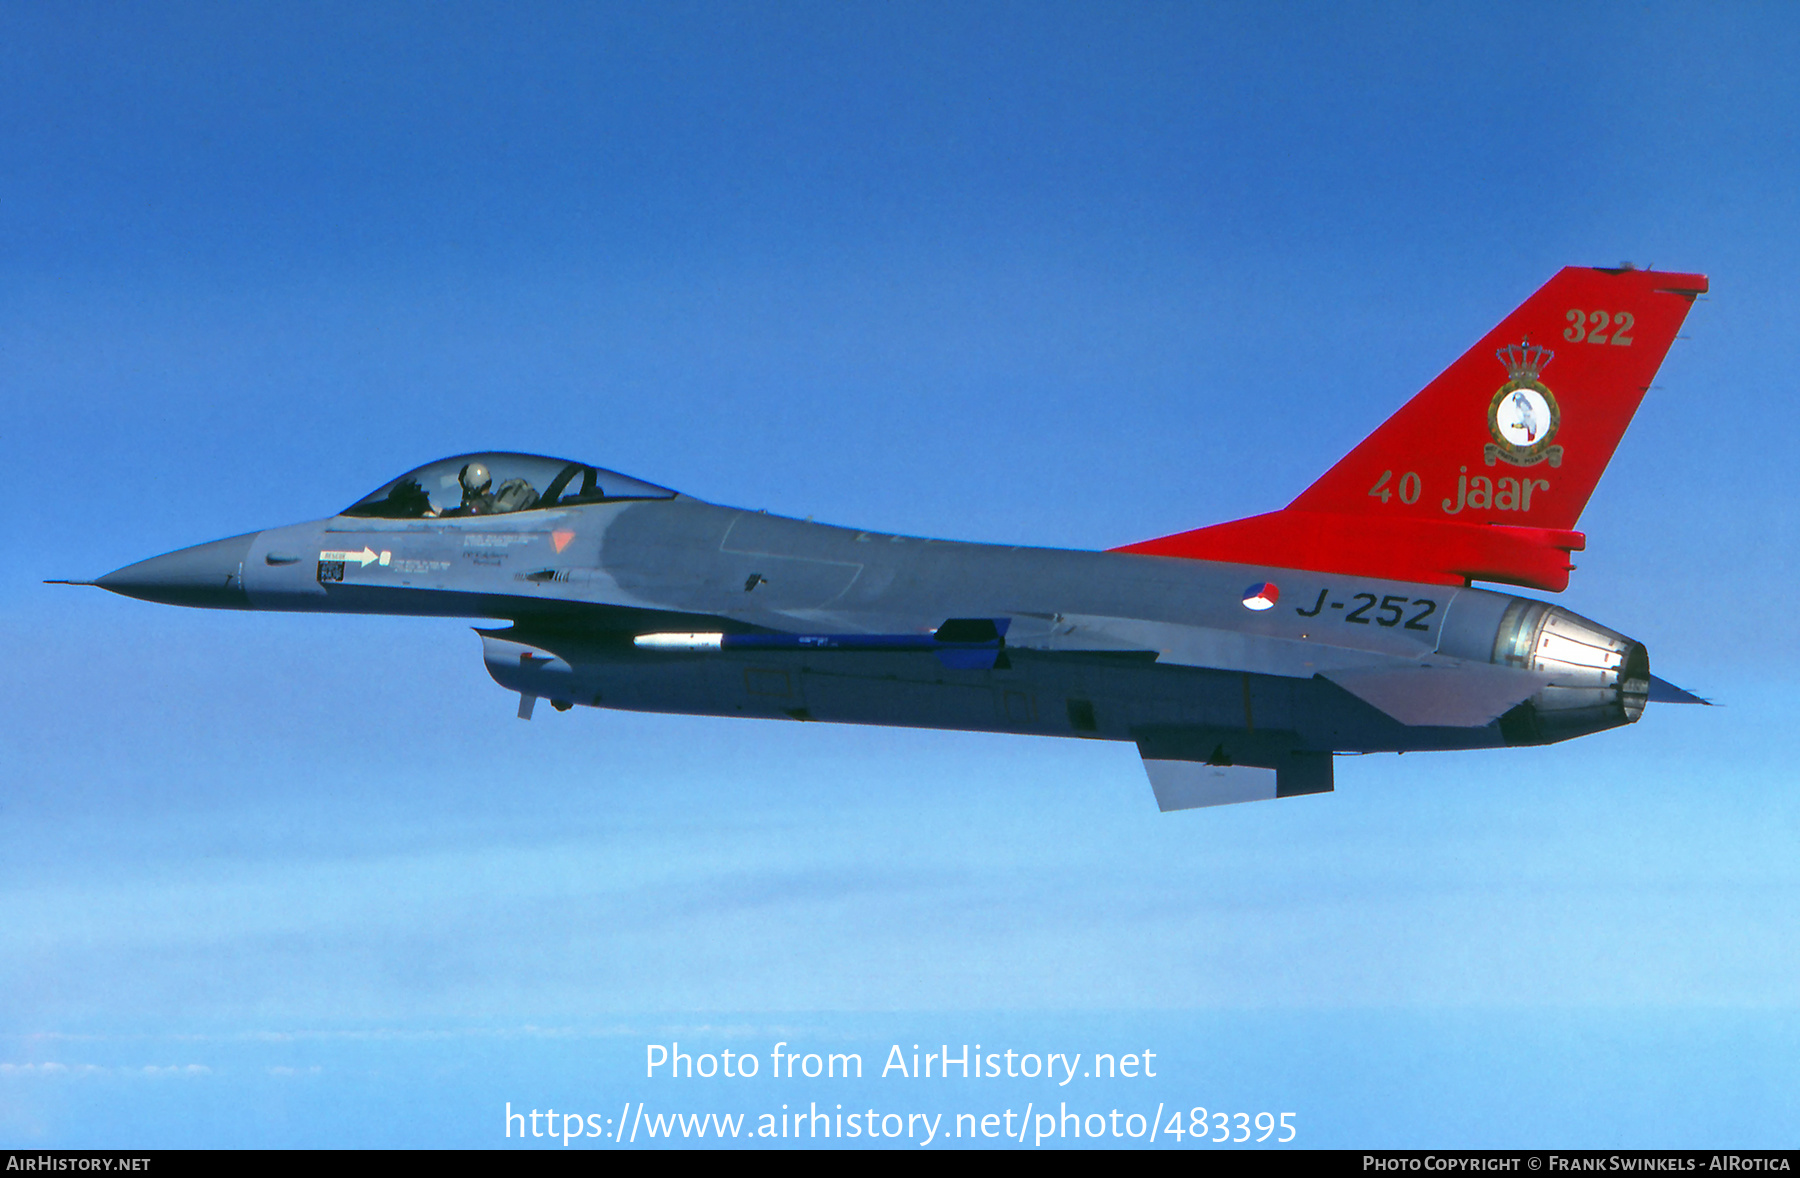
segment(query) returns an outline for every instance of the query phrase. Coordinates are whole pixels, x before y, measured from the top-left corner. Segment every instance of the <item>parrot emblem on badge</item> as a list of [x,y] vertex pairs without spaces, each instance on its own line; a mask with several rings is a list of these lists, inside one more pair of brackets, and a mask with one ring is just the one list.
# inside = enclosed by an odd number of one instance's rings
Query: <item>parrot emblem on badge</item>
[[1552,443],[1561,425],[1561,411],[1554,395],[1540,379],[1540,373],[1556,355],[1550,349],[1530,344],[1528,340],[1496,350],[1496,355],[1510,377],[1491,398],[1488,414],[1489,431],[1494,440],[1484,447],[1484,461],[1489,467],[1500,461],[1527,468],[1547,459],[1552,467],[1560,467],[1564,448]]

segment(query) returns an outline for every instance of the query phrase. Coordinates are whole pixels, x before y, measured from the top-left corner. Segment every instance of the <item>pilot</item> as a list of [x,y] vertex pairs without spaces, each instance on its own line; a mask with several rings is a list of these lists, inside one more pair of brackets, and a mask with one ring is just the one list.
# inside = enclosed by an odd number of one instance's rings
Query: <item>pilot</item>
[[462,491],[461,506],[444,511],[444,516],[468,516],[494,514],[495,502],[490,490],[492,481],[488,468],[480,462],[469,462],[460,470],[459,479]]

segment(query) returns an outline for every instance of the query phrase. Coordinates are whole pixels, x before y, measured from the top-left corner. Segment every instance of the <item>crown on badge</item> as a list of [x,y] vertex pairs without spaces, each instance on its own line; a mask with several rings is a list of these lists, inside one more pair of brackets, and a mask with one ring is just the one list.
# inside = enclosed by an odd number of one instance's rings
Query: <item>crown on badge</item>
[[1497,349],[1496,356],[1504,366],[1513,381],[1536,381],[1540,372],[1554,358],[1554,352],[1547,348],[1530,344],[1527,338],[1520,343]]

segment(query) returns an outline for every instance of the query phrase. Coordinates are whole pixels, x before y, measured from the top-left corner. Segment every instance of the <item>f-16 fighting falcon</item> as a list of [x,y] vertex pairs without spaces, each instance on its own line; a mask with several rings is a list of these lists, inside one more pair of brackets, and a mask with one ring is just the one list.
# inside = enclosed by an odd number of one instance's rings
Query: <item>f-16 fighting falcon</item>
[[1649,700],[1703,702],[1652,676],[1643,644],[1543,600],[1471,587],[1477,581],[1559,593],[1586,538],[1573,528],[1696,297],[1708,288],[1701,275],[1571,267],[1563,270],[1283,510],[1099,552],[980,545],[829,526],[717,505],[580,461],[513,453],[466,454],[415,468],[328,518],[206,543],[127,566],[90,583],[144,601],[214,608],[479,617],[487,669],[530,719],[536,704],[975,730],[1135,742],[1162,810],[1330,792],[1334,754],[1541,745],[1636,722]]

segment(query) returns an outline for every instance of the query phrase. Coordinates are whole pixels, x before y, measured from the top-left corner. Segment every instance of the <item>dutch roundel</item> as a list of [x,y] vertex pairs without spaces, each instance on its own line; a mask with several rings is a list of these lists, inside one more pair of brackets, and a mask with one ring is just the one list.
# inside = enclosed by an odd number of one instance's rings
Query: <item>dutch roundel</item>
[[1266,582],[1252,585],[1245,590],[1243,596],[1243,604],[1248,610],[1261,611],[1272,608],[1279,599],[1279,589],[1275,584]]

